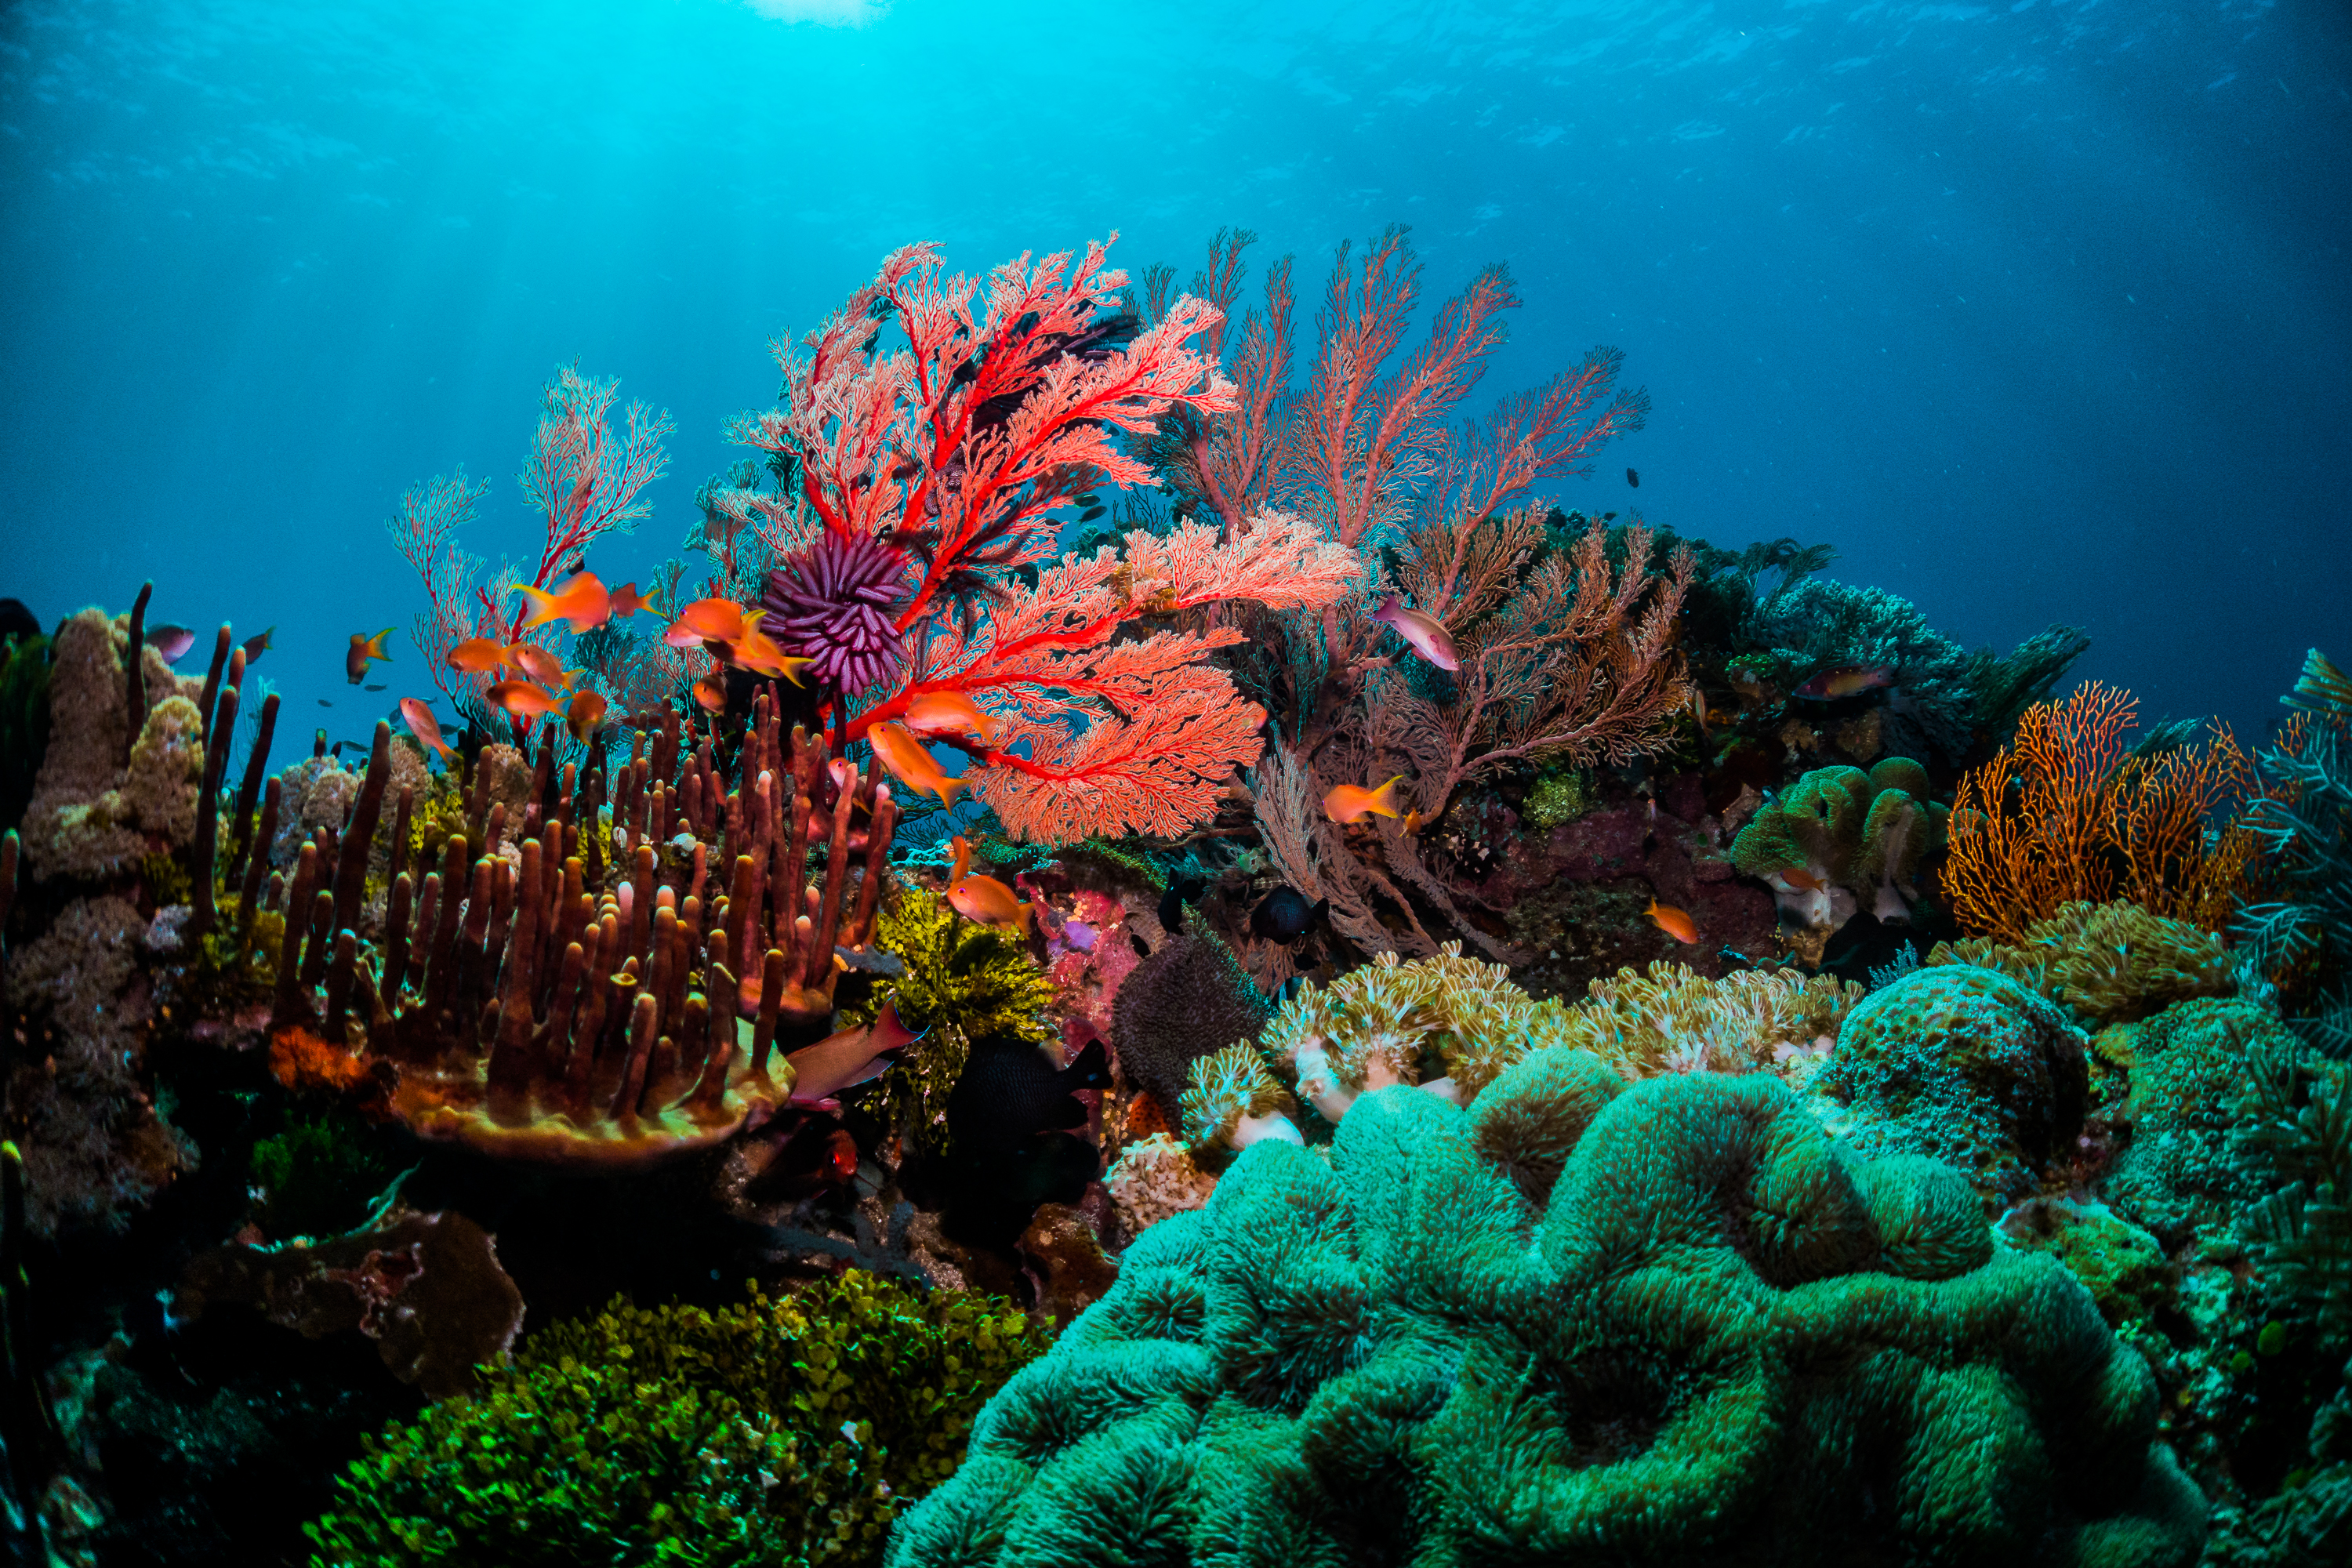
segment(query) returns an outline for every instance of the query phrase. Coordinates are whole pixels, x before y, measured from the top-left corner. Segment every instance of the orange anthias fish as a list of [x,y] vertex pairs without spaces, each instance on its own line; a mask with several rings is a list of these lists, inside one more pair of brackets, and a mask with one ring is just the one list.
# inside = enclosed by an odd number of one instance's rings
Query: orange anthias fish
[[955,793],[966,784],[965,778],[946,776],[927,748],[900,723],[887,722],[875,726],[866,737],[887,769],[911,791],[938,795],[944,805],[952,805]]
[[584,743],[602,725],[607,709],[606,699],[591,689],[572,692],[565,711],[565,723],[574,740]]
[[473,638],[458,644],[449,651],[446,661],[449,668],[468,673],[487,673],[503,668],[508,661],[506,646],[490,638]]
[[611,592],[609,596],[612,615],[616,618],[649,610],[651,603],[637,593],[635,584],[631,583]]
[[604,623],[611,616],[611,600],[603,584],[593,574],[583,571],[553,593],[521,584],[518,590],[532,602],[533,611],[524,623],[525,629],[564,618],[575,633],[584,633]]
[[1334,786],[1324,798],[1324,808],[1330,820],[1342,824],[1356,822],[1369,813],[1395,818],[1401,816],[1394,792],[1404,775],[1396,775],[1377,788],[1370,789],[1344,784]]
[[1379,610],[1372,613],[1369,618],[1390,626],[1433,666],[1451,671],[1459,670],[1458,654],[1451,636],[1436,619],[1423,612],[1403,605],[1396,595],[1391,594]]
[[444,739],[436,719],[425,702],[414,697],[400,700],[398,710],[412,734],[431,751],[439,754],[446,765],[455,767],[457,763],[457,753]]
[[1020,900],[1015,892],[1003,881],[984,874],[967,872],[971,846],[961,835],[953,837],[954,858],[948,897],[951,908],[973,921],[997,929],[1015,929],[1026,934],[1034,929],[1034,904]]
[[1825,885],[1823,879],[1805,866],[1790,866],[1779,871],[1780,878],[1790,887],[1801,891],[1812,892],[1821,890]]
[[352,635],[346,659],[346,672],[351,684],[357,685],[362,683],[373,662],[390,661],[384,645],[395,628],[387,628],[372,637],[357,633]]
[[724,712],[727,703],[725,670],[722,666],[715,665],[692,686],[692,694],[698,706],[714,714]]
[[729,663],[771,677],[780,676],[796,685],[801,685],[796,669],[813,661],[807,658],[789,656],[764,633],[758,611],[748,611],[743,615],[739,635],[733,641],[712,647]]
[[1654,899],[1644,912],[1660,929],[1682,943],[1694,944],[1699,941],[1698,933],[1691,916],[1680,909],[1658,904]]
[[548,687],[561,687],[569,690],[572,677],[563,670],[561,661],[546,648],[529,642],[517,642],[505,650],[506,661],[530,679]]
[[996,721],[979,709],[966,694],[955,691],[930,691],[919,694],[909,701],[904,719],[905,728],[917,734],[970,733],[987,742],[992,741]]
[[743,607],[722,598],[708,598],[693,602],[679,611],[664,636],[664,641],[672,647],[692,647],[709,641],[733,643],[741,637],[747,614]]
[[494,684],[487,693],[490,700],[512,716],[519,718],[537,718],[553,711],[558,708],[558,700],[542,687],[525,679],[510,679]]

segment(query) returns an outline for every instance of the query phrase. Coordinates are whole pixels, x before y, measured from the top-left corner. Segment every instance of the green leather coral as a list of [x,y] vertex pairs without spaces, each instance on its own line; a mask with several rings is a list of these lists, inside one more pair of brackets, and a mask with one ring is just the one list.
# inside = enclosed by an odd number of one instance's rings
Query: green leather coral
[[337,1510],[305,1528],[320,1561],[337,1564],[760,1565],[877,1563],[894,1511],[944,1481],[959,1464],[972,1417],[1009,1376],[1045,1351],[1047,1331],[1003,1301],[961,1292],[919,1293],[855,1270],[801,1295],[751,1300],[716,1312],[688,1307],[641,1309],[618,1301],[596,1318],[551,1326],[527,1338],[509,1367],[485,1370],[479,1394],[442,1404],[373,1440],[338,1484]]
[[[2114,1338],[2082,1287],[2048,1258],[1994,1251],[1970,1192],[1953,1172],[1921,1158],[1862,1163],[1825,1135],[1786,1087],[1766,1076],[1678,1075],[1615,1091],[1605,1067],[1557,1048],[1533,1054],[1496,1079],[1469,1112],[1403,1086],[1365,1094],[1340,1126],[1330,1155],[1269,1141],[1244,1151],[1204,1209],[1163,1219],[1129,1250],[1117,1286],[987,1407],[962,1469],[893,1530],[889,1568],[1480,1564],[1900,1562],[2175,1568],[2194,1559],[2204,1531],[2204,1503],[2155,1436],[2158,1393],[2144,1359]],[[1480,1134],[1500,1129],[1524,1152],[1548,1120],[1568,1152],[1550,1183],[1532,1158],[1508,1172]]]
[[[1834,931],[1861,909],[1870,909],[1882,921],[1906,922],[1919,896],[1916,877],[1924,859],[1942,848],[1948,809],[1928,799],[1928,777],[1918,763],[1900,756],[1882,759],[1867,773],[1843,765],[1807,772],[1776,801],[1760,808],[1733,840],[1733,860],[1740,870],[1772,886],[1787,926],[1811,931]],[[1785,876],[1790,869],[1801,873],[1797,882]]]

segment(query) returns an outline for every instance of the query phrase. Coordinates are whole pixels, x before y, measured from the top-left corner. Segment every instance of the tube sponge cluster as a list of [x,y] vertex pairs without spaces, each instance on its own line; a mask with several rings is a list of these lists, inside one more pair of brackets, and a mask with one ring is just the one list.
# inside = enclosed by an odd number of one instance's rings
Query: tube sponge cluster
[[1954,1171],[1916,1156],[1864,1162],[1828,1138],[1788,1088],[1765,1074],[1669,1076],[1626,1089],[1590,1055],[1550,1047],[1506,1068],[1468,1111],[1404,1086],[1367,1092],[1352,1108],[1329,1154],[1265,1140],[1242,1154],[1204,1210],[1163,1219],[1129,1250],[1117,1286],[988,1405],[958,1474],[898,1523],[886,1560],[893,1568],[1207,1562],[1226,1564],[1918,1562],[2175,1568],[2197,1555],[2205,1506],[2155,1436],[2158,1392],[2145,1361],[2109,1331],[2085,1290],[2050,1258],[1993,1249],[1972,1193]]

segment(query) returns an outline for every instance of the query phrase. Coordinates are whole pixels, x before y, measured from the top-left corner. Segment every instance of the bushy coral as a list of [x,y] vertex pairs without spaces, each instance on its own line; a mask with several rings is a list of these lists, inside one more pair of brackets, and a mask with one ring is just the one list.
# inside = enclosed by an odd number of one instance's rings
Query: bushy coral
[[845,1018],[866,1023],[885,1002],[895,1003],[900,1022],[924,1035],[883,1078],[883,1114],[919,1146],[942,1151],[949,1142],[946,1103],[977,1042],[1005,1037],[1039,1045],[1054,1037],[1045,1012],[1055,999],[1052,985],[1015,933],[975,924],[958,916],[942,897],[911,887],[883,905],[877,915],[875,944],[900,959],[901,974],[876,991],[870,1005],[843,1009]]
[[1545,831],[1581,817],[1599,804],[1599,796],[1587,772],[1568,768],[1554,768],[1540,774],[1521,809],[1521,816],[1529,825]]
[[1784,926],[1824,938],[1864,908],[1885,922],[1908,923],[1920,895],[1916,879],[1923,861],[1942,847],[1948,812],[1928,798],[1928,777],[1917,763],[1897,755],[1882,759],[1867,772],[1843,766],[1809,771],[1776,801],[1759,809],[1733,841],[1733,860],[1741,871],[1769,883],[1780,903]]
[[1612,976],[1590,982],[1588,999],[1568,1009],[1566,1042],[1596,1054],[1630,1079],[1672,1071],[1771,1069],[1797,1078],[1833,1040],[1846,1015],[1864,998],[1864,988],[1854,983],[1791,970],[1740,971],[1712,981],[1682,964],[1658,960],[1643,971],[1621,969]]
[[444,1404],[375,1440],[341,1482],[337,1510],[308,1528],[318,1552],[337,1564],[567,1564],[852,1565],[876,1562],[894,1512],[947,1479],[961,1458],[971,1421],[1003,1381],[1046,1350],[1046,1330],[1001,1300],[946,1290],[920,1296],[905,1286],[855,1270],[799,1295],[771,1299],[755,1289],[748,1303],[713,1312],[691,1307],[638,1308],[618,1301],[593,1319],[554,1325],[529,1336],[509,1366],[486,1370],[480,1394]]
[[2092,1024],[2135,1023],[2183,1000],[2229,994],[2238,988],[2234,970],[2219,937],[2198,926],[2157,916],[2133,902],[2073,902],[2027,929],[2025,943],[2013,947],[1989,937],[1938,943],[1927,953],[1927,964],[1963,963],[1998,969],[2041,991]]
[[2110,1327],[2145,1326],[2169,1304],[2173,1280],[2165,1250],[2158,1238],[2098,1203],[2039,1198],[2021,1205],[2002,1217],[2000,1229],[2010,1245],[2053,1255],[2085,1287]]
[[2046,1163],[2069,1147],[2084,1112],[2088,1081],[2087,1040],[2053,1004],[2008,975],[1984,969],[1949,964],[1916,972],[1863,1000],[1847,1016],[1815,1086],[1851,1111],[1842,1129],[1866,1155],[1914,1152],[1947,1162],[1962,1171],[1995,1212],[2033,1189]]
[[1331,1157],[1274,1142],[1246,1151],[1204,1211],[1161,1221],[1129,1251],[1118,1285],[984,1412],[964,1468],[893,1531],[891,1568],[1206,1562],[1235,1563],[1930,1561],[1955,1564],[2185,1565],[2203,1536],[2204,1505],[2154,1436],[2156,1389],[2144,1362],[2109,1332],[2084,1290],[2051,1259],[1995,1252],[1966,1185],[1930,1161],[1853,1159],[1769,1077],[1676,1076],[1615,1094],[1573,1134],[1556,1185],[1530,1195],[1481,1150],[1476,1128],[1491,1116],[1583,1115],[1590,1101],[1552,1090],[1546,1051],[1503,1074],[1469,1113],[1402,1087],[1368,1094],[1341,1126]]
[[249,1163],[251,1184],[257,1194],[256,1215],[273,1237],[331,1237],[357,1226],[396,1173],[369,1128],[352,1113],[341,1110],[317,1118],[291,1114],[279,1131],[255,1142]]

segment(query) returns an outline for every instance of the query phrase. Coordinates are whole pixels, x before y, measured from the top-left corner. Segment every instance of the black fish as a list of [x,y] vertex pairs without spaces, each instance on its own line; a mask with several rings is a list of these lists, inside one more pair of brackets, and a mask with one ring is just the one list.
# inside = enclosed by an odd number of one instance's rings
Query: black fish
[[0,597],[0,638],[36,637],[40,634],[40,625],[28,607],[18,599]]
[[387,689],[387,686],[383,684],[369,684],[362,687],[363,691],[370,692],[380,692]]
[[1276,888],[1253,911],[1250,922],[1251,931],[1261,939],[1288,943],[1299,940],[1328,913],[1328,900],[1309,903],[1300,892],[1286,885]]
[[1015,1146],[1043,1131],[1083,1126],[1087,1110],[1070,1097],[1075,1090],[1108,1088],[1110,1082],[1108,1054],[1100,1039],[1091,1041],[1069,1067],[1055,1069],[1044,1049],[1018,1037],[1001,1037],[977,1042],[945,1106],[950,1131],[959,1145],[971,1149]]
[[1158,910],[1160,923],[1172,934],[1178,932],[1181,926],[1183,907],[1197,900],[1205,889],[1205,882],[1200,877],[1186,877],[1173,880],[1160,900]]
[[1640,481],[1637,470],[1629,467],[1625,471],[1628,487],[1638,488]]
[[246,640],[243,646],[248,667],[273,646],[274,625],[262,633]]
[[318,705],[323,708],[330,708],[333,705],[330,700],[320,698],[318,701]]

